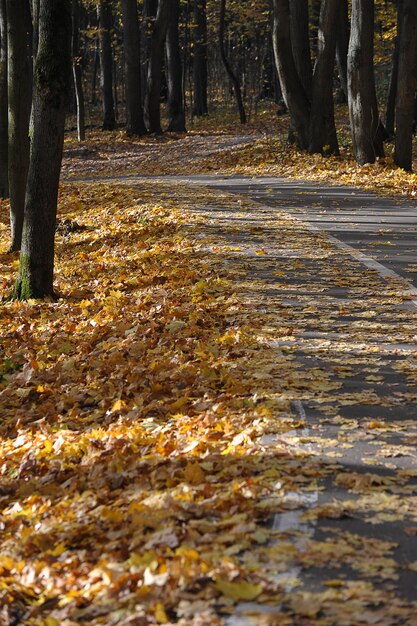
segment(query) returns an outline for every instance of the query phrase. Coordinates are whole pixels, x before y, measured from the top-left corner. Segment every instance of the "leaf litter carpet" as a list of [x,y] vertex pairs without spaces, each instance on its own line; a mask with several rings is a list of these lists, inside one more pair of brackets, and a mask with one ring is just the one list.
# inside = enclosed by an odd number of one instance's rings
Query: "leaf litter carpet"
[[[57,303],[12,303],[1,306],[2,353],[0,368],[1,489],[0,623],[45,626],[85,624],[215,626],[389,626],[417,624],[417,484],[415,403],[416,399],[416,310],[399,281],[379,276],[283,211],[261,208],[239,196],[206,189],[197,190],[160,182],[147,185],[74,183],[63,188],[57,254],[57,288],[62,297]],[[7,227],[2,224],[0,258],[3,291],[11,289],[17,261],[7,255]]]

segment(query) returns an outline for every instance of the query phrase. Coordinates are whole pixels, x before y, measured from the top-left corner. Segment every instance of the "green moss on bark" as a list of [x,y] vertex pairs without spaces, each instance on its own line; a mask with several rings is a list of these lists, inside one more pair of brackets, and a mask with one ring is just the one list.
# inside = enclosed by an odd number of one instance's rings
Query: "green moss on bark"
[[25,301],[33,299],[39,299],[41,300],[51,298],[56,300],[57,297],[52,288],[47,285],[37,284],[33,267],[31,265],[30,259],[28,256],[21,254],[19,266],[19,274],[12,293],[8,299],[10,301],[18,300],[21,301]]

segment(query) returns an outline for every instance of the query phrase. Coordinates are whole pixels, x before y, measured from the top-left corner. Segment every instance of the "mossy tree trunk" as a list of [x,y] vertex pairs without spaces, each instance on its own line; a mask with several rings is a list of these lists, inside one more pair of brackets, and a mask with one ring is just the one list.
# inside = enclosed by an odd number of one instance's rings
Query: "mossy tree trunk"
[[41,0],[39,20],[39,47],[35,65],[34,80],[33,115],[33,131],[24,215],[24,221],[19,272],[13,295],[14,299],[22,299],[53,297],[54,246],[58,192],[63,146],[65,119],[71,76],[71,0]]
[[169,123],[168,130],[174,132],[186,132],[185,119],[185,113],[183,91],[183,72],[180,49],[179,36],[179,26],[180,4],[179,0],[170,0],[170,8],[169,23],[167,31],[166,44],[167,76],[168,98],[168,107]]
[[122,0],[123,33],[126,75],[126,121],[127,133],[130,135],[142,135],[146,133],[142,99],[141,54],[140,33],[139,26],[137,0]]
[[6,0],[7,20],[8,66],[8,134],[9,138],[8,157],[9,191],[10,195],[11,251],[19,250],[21,246],[25,196],[26,185],[29,163],[29,154],[30,148],[29,129],[32,101],[32,21],[29,0]]
[[8,197],[8,102],[7,83],[8,79],[7,62],[7,27],[6,0],[0,0],[0,197],[4,198]]

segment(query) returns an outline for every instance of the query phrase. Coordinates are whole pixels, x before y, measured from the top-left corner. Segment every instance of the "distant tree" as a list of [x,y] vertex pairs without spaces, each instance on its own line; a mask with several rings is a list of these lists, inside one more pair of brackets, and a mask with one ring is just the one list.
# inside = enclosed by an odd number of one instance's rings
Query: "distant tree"
[[347,102],[348,98],[347,75],[347,60],[350,34],[349,13],[348,0],[339,0],[338,7],[338,23],[337,30],[336,55],[339,78],[341,89],[344,101]]
[[198,116],[203,116],[208,113],[207,98],[207,90],[208,86],[207,81],[208,74],[207,67],[207,13],[206,0],[194,0],[194,19],[193,56],[193,72],[194,94],[194,102],[193,115]]
[[8,169],[10,201],[11,241],[10,251],[19,251],[21,246],[26,182],[28,173],[30,144],[29,133],[29,127],[32,99],[32,21],[29,0],[6,0],[7,20],[8,60],[8,92],[9,124]]
[[126,86],[126,111],[127,133],[130,135],[142,135],[146,133],[142,97],[141,56],[141,49],[138,13],[137,0],[122,0],[123,33],[125,64]]
[[395,152],[394,159],[396,164],[403,169],[411,171],[412,167],[412,145],[414,114],[414,108],[417,85],[417,11],[416,0],[403,0],[401,19],[401,34],[399,42],[398,75],[398,80],[396,104],[396,127]]
[[166,38],[166,62],[167,76],[168,98],[168,109],[169,123],[168,130],[176,132],[186,132],[185,119],[185,113],[183,91],[183,72],[180,49],[179,34],[180,0],[170,0],[170,6],[169,21]]
[[22,245],[18,277],[12,297],[16,299],[26,300],[32,298],[53,297],[54,242],[55,236],[58,190],[63,148],[65,117],[71,78],[71,0],[41,0],[39,19],[39,44],[34,73],[33,116],[33,134],[25,206]]
[[7,84],[8,80],[7,61],[7,27],[6,4],[6,0],[0,0],[0,197],[4,198],[8,197],[8,89]]
[[227,74],[233,87],[234,92],[239,113],[240,121],[242,124],[246,124],[246,114],[239,80],[236,74],[235,74],[227,57],[225,47],[225,24],[226,0],[220,0],[220,12],[218,34],[219,47],[221,59]]
[[162,80],[162,74],[164,58],[163,51],[170,18],[170,4],[172,0],[159,0],[150,40],[150,44],[147,81],[147,89],[145,101],[145,117],[149,133],[162,134],[160,107],[160,103]]
[[101,89],[103,102],[103,119],[102,130],[113,130],[116,125],[115,110],[113,90],[113,59],[111,39],[112,19],[112,8],[110,0],[99,0],[98,6],[99,26],[99,40]]
[[384,156],[381,125],[379,117],[375,85],[374,64],[374,0],[352,0],[351,31],[348,56],[348,78],[349,108],[354,154],[358,164],[362,165],[375,162],[377,156]]
[[77,131],[78,141],[84,141],[85,137],[85,101],[84,96],[82,58],[80,47],[80,4],[79,0],[72,0],[72,52],[73,78],[77,107]]

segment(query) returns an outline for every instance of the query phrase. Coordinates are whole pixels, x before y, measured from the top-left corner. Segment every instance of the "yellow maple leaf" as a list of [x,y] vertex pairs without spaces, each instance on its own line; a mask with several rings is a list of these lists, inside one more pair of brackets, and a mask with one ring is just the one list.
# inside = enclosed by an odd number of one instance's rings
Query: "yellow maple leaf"
[[215,583],[216,589],[222,593],[226,597],[236,601],[244,600],[245,601],[251,601],[256,599],[262,592],[262,586],[253,584],[246,581],[242,581],[234,583],[224,579],[218,579]]

